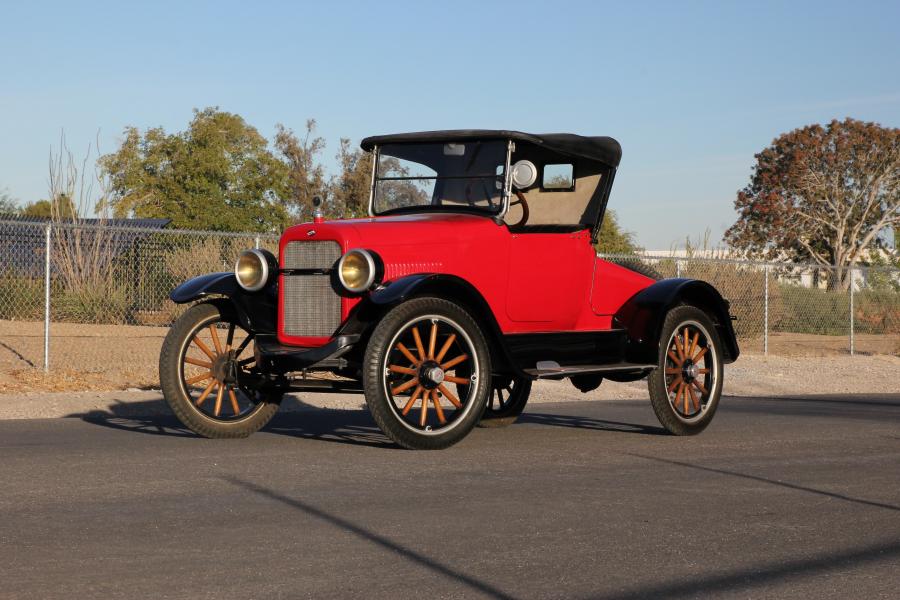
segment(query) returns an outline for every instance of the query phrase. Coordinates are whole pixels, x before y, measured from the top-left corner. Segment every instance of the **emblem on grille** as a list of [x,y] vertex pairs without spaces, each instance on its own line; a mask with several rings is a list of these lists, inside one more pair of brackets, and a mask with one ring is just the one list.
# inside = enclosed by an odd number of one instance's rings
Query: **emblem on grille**
[[306,235],[309,237],[311,237],[315,235],[316,234],[316,230],[309,230]]

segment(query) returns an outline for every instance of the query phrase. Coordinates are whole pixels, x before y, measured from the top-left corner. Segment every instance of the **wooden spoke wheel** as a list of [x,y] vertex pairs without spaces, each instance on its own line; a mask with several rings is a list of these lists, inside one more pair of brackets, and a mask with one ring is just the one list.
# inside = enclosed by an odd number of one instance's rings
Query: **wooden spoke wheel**
[[661,353],[659,366],[648,379],[654,409],[662,424],[672,432],[680,435],[698,433],[709,423],[718,403],[722,384],[722,355],[714,324],[704,312],[694,307],[682,306],[671,311],[666,320],[660,346]]
[[469,432],[481,414],[490,384],[489,354],[482,333],[472,318],[456,304],[437,298],[417,298],[399,306],[385,316],[374,332],[366,352],[364,381],[367,402],[376,421],[385,433],[400,445],[410,448],[441,448],[456,442]]
[[526,378],[510,377],[495,377],[493,382],[492,393],[478,426],[489,428],[503,427],[513,424],[523,411],[527,403],[531,390],[532,382]]
[[192,430],[207,437],[243,437],[261,428],[276,412],[280,394],[266,393],[255,388],[253,383],[260,381],[255,372],[253,336],[213,304],[200,304],[192,307],[174,324],[164,343],[160,361],[161,384],[165,398],[181,421]]

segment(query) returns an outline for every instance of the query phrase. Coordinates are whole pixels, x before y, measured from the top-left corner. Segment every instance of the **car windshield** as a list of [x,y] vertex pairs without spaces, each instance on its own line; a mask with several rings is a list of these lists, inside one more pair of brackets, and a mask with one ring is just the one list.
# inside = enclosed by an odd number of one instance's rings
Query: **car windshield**
[[391,144],[378,148],[378,161],[375,177],[373,208],[375,214],[424,210],[449,210],[460,209],[496,214],[501,211],[507,144],[504,140],[451,143]]

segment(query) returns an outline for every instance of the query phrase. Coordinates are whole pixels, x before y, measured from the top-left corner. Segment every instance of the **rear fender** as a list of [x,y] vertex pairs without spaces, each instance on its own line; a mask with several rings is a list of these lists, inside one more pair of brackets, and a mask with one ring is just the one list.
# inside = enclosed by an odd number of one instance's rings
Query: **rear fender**
[[229,307],[243,328],[254,334],[272,334],[276,333],[277,315],[277,283],[274,281],[257,292],[248,292],[239,286],[233,272],[225,272],[202,275],[186,281],[174,289],[170,294],[170,299],[178,305],[208,299],[215,299],[216,304],[223,307]]
[[739,349],[732,323],[728,303],[714,287],[706,282],[692,279],[674,278],[659,281],[642,290],[630,298],[615,314],[614,323],[628,332],[629,343],[627,351],[630,360],[636,362],[657,362],[662,327],[668,312],[678,304],[689,304],[704,310],[710,317],[715,325],[723,346],[724,361],[728,363],[733,362],[739,357]]

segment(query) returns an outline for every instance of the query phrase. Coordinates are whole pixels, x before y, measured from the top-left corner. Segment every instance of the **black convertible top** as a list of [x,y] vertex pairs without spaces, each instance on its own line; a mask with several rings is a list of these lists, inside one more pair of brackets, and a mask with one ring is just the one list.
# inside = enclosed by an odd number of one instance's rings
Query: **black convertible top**
[[611,167],[617,167],[621,158],[621,146],[614,138],[602,136],[583,136],[567,133],[532,134],[515,131],[469,129],[471,130],[451,130],[418,132],[373,136],[362,139],[361,146],[364,150],[371,151],[373,147],[386,144],[444,142],[508,139],[532,143],[562,154],[586,158],[602,162]]

